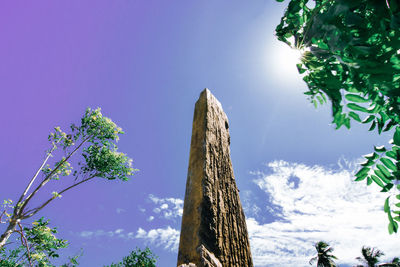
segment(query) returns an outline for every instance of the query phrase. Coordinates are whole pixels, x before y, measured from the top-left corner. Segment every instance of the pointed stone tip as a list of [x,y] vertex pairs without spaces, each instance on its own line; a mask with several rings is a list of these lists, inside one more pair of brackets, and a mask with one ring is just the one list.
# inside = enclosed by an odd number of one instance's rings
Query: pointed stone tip
[[211,92],[208,88],[205,88],[200,94],[198,102],[199,101],[202,99],[205,99],[205,103],[208,103],[208,106],[211,103],[213,103],[218,106],[221,110],[222,112],[223,110],[221,103],[218,100]]
[[200,99],[202,96],[208,98],[211,96],[209,95],[212,95],[209,89],[207,88],[205,88],[200,94]]

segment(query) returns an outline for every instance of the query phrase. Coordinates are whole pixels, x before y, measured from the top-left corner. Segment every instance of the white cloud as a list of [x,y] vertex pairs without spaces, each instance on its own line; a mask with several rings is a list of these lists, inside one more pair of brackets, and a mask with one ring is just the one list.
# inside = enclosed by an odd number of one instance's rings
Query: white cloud
[[126,232],[120,228],[113,231],[95,230],[97,231],[83,231],[77,234],[81,237],[89,239],[94,238],[109,238],[132,239],[142,239],[145,243],[149,243],[155,246],[161,247],[166,250],[176,253],[179,245],[180,231],[169,226],[163,228],[151,229],[147,231],[140,227],[136,232]]
[[140,206],[139,207],[139,211],[143,213],[146,212],[146,209]]
[[80,236],[84,238],[91,238],[93,236],[94,232],[88,231],[83,231],[79,233],[79,237]]
[[261,208],[254,202],[256,202],[255,199],[254,194],[252,191],[248,190],[241,192],[241,200],[244,211],[246,215],[246,216],[250,216],[258,218],[258,217],[262,215],[261,212]]
[[178,230],[174,229],[169,226],[165,227],[167,228],[150,229],[152,230],[147,231],[141,228],[138,229],[135,238],[139,238],[144,240],[145,241],[157,246],[161,246],[165,249],[170,251],[177,252],[178,247],[179,245],[179,241],[180,233]]
[[[341,160],[338,171],[319,166],[310,166],[282,161],[274,161],[267,165],[269,169],[265,172],[253,172],[258,177],[253,180],[260,190],[265,191],[265,199],[256,192],[242,192],[243,206],[248,217],[247,222],[254,265],[258,267],[265,266],[276,266],[295,267],[309,266],[308,261],[315,254],[314,243],[323,240],[327,242],[335,248],[334,253],[339,259],[338,263],[342,266],[352,266],[358,262],[355,258],[360,255],[362,245],[380,248],[387,255],[381,260],[390,259],[398,255],[398,236],[394,235],[390,236],[387,232],[387,218],[383,210],[383,205],[386,195],[379,192],[378,188],[373,185],[368,187],[364,184],[353,182],[353,176],[354,164]],[[169,226],[147,230],[140,228],[135,232],[124,232],[121,228],[114,231],[84,231],[79,234],[83,238],[106,237],[133,239],[139,239],[170,251],[176,254],[179,243],[179,230]],[[146,221],[153,221],[155,216],[168,219],[174,219],[182,216],[183,200],[175,198],[160,198],[149,194],[149,200],[156,206],[147,210],[154,212]]]
[[182,216],[183,210],[183,201],[182,199],[174,198],[160,198],[150,194],[149,196],[149,200],[157,206],[153,208],[153,212],[160,215],[158,217],[170,220],[174,220],[177,218]]
[[120,234],[125,230],[121,229],[117,229],[116,231],[115,229],[115,234]]
[[159,208],[154,208],[153,211],[154,213],[158,213],[157,214],[161,212],[161,209]]
[[103,237],[112,237],[115,235],[120,233],[120,231],[124,231],[122,229],[118,229],[114,231],[111,231],[98,230],[94,231],[83,231],[77,234],[81,237],[86,238],[91,238],[96,237],[94,238]]
[[340,259],[339,263],[352,264],[356,263],[355,257],[359,256],[362,245],[376,247],[385,252],[387,258],[394,257],[398,251],[398,237],[388,235],[387,230],[387,218],[383,210],[383,205],[386,195],[379,192],[377,188],[373,186],[368,187],[361,183],[352,182],[353,176],[350,170],[342,168],[338,170],[329,170],[320,166],[309,167],[305,165],[280,161],[275,161],[267,165],[273,172],[267,174],[260,172],[254,173],[259,177],[253,181],[267,194],[269,199],[268,207],[278,219],[270,223],[260,224],[253,217],[247,220],[253,259],[256,266],[309,266],[308,261],[314,253],[313,243],[323,240],[331,244],[335,249],[334,254]]

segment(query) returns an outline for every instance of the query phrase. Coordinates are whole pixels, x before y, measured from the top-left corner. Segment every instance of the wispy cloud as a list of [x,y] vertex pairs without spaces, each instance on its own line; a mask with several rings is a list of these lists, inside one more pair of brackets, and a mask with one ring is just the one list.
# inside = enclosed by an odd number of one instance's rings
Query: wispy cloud
[[117,229],[113,231],[95,230],[97,231],[83,231],[78,233],[78,236],[89,239],[94,238],[109,238],[132,239],[140,239],[146,243],[154,245],[170,251],[177,252],[178,247],[179,243],[180,231],[169,226],[162,228],[151,229],[147,231],[140,227],[136,232],[127,232],[123,229]]
[[177,252],[179,243],[180,231],[179,231],[168,226],[169,227],[163,228],[152,229],[148,231],[147,231],[141,228],[139,228],[135,236],[135,238],[139,238],[154,245],[163,247],[165,249],[172,251]]
[[113,231],[96,230],[94,231],[83,231],[78,233],[79,236],[85,238],[96,238],[107,237],[111,237],[124,238],[124,234],[122,232],[125,230],[121,229],[117,229]]
[[157,215],[160,218],[168,219],[169,220],[173,220],[181,216],[182,216],[183,210],[183,201],[182,199],[174,198],[160,198],[150,194],[148,198],[152,203],[156,205],[152,210],[154,214],[151,216],[148,218],[154,217],[153,215]]
[[335,255],[340,258],[341,263],[351,264],[356,262],[355,257],[359,256],[362,245],[375,246],[384,251],[388,257],[394,257],[398,250],[398,237],[387,235],[387,219],[383,211],[384,195],[378,192],[377,188],[368,187],[362,184],[353,182],[352,170],[341,168],[337,170],[330,170],[320,166],[310,166],[282,161],[274,161],[267,165],[270,169],[268,173],[260,172],[253,173],[258,177],[253,181],[267,194],[269,199],[267,205],[278,220],[271,223],[261,224],[251,217],[247,221],[254,261],[256,266],[307,266],[310,258],[314,253],[313,244],[323,239],[335,247]]

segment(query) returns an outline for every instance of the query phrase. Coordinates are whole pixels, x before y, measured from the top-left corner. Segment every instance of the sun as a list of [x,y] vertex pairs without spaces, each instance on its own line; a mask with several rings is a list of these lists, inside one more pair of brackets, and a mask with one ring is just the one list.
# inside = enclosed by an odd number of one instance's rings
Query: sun
[[282,42],[278,41],[274,41],[271,45],[268,50],[267,57],[267,62],[268,72],[272,73],[272,78],[277,80],[281,83],[287,84],[297,82],[302,80],[302,76],[298,72],[296,65],[301,62],[302,51],[297,49],[291,48],[286,44]]

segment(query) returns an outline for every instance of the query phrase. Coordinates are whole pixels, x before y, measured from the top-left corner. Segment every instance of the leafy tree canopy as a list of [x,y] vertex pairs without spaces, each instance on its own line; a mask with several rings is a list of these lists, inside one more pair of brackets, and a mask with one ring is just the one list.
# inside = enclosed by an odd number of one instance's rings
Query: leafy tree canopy
[[122,262],[120,262],[116,264],[112,263],[109,267],[143,267],[141,266],[150,267],[155,267],[156,259],[157,258],[147,246],[143,251],[139,248],[133,251],[127,256],[123,258]]
[[[400,219],[400,103],[400,3],[396,0],[313,0],[290,0],[284,15],[276,29],[276,37],[293,48],[301,50],[303,55],[297,67],[308,87],[306,94],[316,106],[331,101],[333,121],[337,129],[343,126],[350,128],[352,122],[365,124],[369,125],[369,131],[376,130],[379,134],[388,131],[393,131],[393,139],[388,146],[374,147],[374,152],[365,156],[366,161],[361,164],[362,168],[356,175],[356,181],[366,180],[367,185],[374,183],[381,187],[381,191],[388,194],[384,208],[389,220],[388,229],[390,233],[397,232]],[[396,195],[395,199],[389,199],[392,194]]]
[[[0,249],[0,266],[5,267],[39,266],[47,266],[49,267],[56,266],[51,263],[52,259],[59,257],[58,250],[68,246],[67,240],[59,239],[54,235],[58,232],[56,228],[52,228],[48,227],[49,221],[42,218],[33,222],[31,227],[21,227],[17,231],[20,237],[16,240],[22,245],[18,246],[15,246],[11,249],[5,249],[9,247],[4,247]],[[77,266],[78,264],[77,259],[80,255],[70,258],[69,263],[62,265],[62,267],[73,266]]]
[[336,265],[334,261],[338,258],[332,254],[331,253],[333,252],[333,248],[327,243],[323,241],[320,241],[315,244],[315,248],[317,252],[317,255],[310,259],[309,264],[311,265],[315,262],[317,263],[317,267],[335,267]]
[[[29,182],[27,186],[15,204],[8,200],[3,203],[3,212],[0,216],[0,222],[9,224],[4,233],[0,237],[0,249],[4,246],[10,236],[16,229],[22,220],[32,217],[53,201],[69,190],[89,181],[95,178],[102,178],[110,180],[118,179],[124,181],[128,180],[128,177],[133,175],[136,170],[132,166],[132,160],[123,153],[118,151],[116,143],[119,139],[119,135],[125,133],[113,121],[102,114],[100,108],[93,110],[88,108],[81,120],[80,125],[71,124],[69,133],[63,131],[60,127],[55,127],[53,132],[49,134],[48,139],[50,143],[50,147],[46,152],[46,156],[41,165]],[[53,192],[38,205],[30,206],[33,200],[47,183],[60,179],[64,180],[64,186],[60,186],[59,190]],[[72,163],[77,163],[78,168],[74,171]],[[61,178],[64,176],[72,176],[73,179]],[[75,158],[73,162],[73,157],[80,154],[82,157]],[[10,212],[6,211],[9,209],[13,210]],[[58,154],[55,153],[59,149]]]
[[384,255],[384,253],[378,249],[374,248],[368,247],[363,246],[361,250],[362,257],[355,258],[365,264],[363,265],[359,265],[356,267],[373,267],[377,266],[380,257]]

